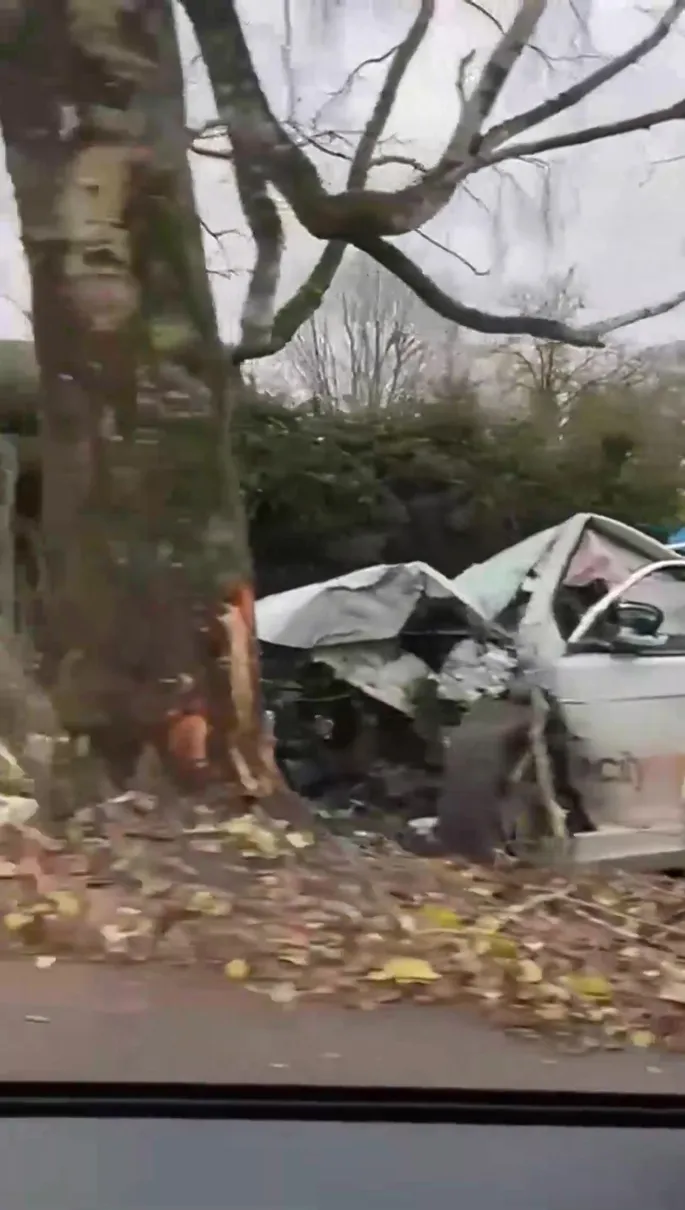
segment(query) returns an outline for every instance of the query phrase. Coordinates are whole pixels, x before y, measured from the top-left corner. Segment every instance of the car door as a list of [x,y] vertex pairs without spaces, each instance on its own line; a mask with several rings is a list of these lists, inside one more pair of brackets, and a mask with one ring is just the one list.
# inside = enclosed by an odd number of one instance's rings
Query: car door
[[[554,662],[549,683],[572,739],[570,746],[571,775],[581,794],[588,814],[597,827],[650,828],[685,837],[683,786],[685,778],[685,584],[682,561],[677,558],[642,567],[587,612],[570,637],[560,658]],[[663,610],[664,620],[653,638],[630,635],[620,646],[609,643],[601,651],[597,638],[608,610],[617,602],[649,602]]]

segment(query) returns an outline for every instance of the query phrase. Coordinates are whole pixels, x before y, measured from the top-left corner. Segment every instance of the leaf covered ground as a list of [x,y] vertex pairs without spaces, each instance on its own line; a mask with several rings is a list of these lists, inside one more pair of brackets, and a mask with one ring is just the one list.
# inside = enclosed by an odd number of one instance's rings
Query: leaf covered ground
[[3,952],[25,955],[45,969],[66,958],[118,962],[160,962],[219,966],[230,980],[283,1005],[294,1005],[304,997],[369,1010],[407,1000],[475,1008],[500,1027],[550,1035],[567,1049],[663,1046],[685,1052],[685,886],[681,880],[623,873],[609,879],[568,877],[507,865],[491,870],[407,854],[388,843],[368,852],[312,823],[311,830],[266,816],[260,809],[227,817],[226,809],[196,802],[163,811],[153,798],[132,794],[80,811],[63,839],[55,841],[27,823],[0,827],[0,896]]

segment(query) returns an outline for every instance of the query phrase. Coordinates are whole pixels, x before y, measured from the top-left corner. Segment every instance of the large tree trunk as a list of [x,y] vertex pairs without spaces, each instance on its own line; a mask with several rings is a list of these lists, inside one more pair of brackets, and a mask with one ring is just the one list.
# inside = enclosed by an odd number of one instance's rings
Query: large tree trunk
[[[47,584],[46,641],[66,723],[79,729],[121,723],[136,747],[135,729],[152,724],[163,703],[162,683],[202,671],[192,635],[190,578],[177,575],[178,557],[159,559],[169,495],[184,466],[162,465],[139,435],[138,416],[140,375],[173,361],[190,380],[190,393],[204,386],[213,400],[214,448],[205,530],[193,536],[203,593],[214,600],[205,626],[213,732],[220,762],[249,793],[269,793],[274,783],[273,763],[262,735],[250,557],[240,493],[227,442],[225,371],[205,266],[186,152],[182,79],[170,1],[152,0],[136,9],[126,0],[52,0],[19,0],[0,23],[0,116],[32,281],[34,326],[42,389],[43,533]],[[164,481],[152,505],[145,494],[148,482]],[[173,624],[150,612],[155,604]]]

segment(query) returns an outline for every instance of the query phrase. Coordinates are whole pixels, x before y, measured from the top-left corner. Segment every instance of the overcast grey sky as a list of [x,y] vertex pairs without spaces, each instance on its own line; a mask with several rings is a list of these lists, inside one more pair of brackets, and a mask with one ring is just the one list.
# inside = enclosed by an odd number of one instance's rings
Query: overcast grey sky
[[[520,188],[490,171],[473,180],[473,188],[494,212],[499,197],[500,238],[494,239],[493,226],[477,203],[463,194],[426,230],[480,266],[493,268],[489,278],[479,278],[416,235],[405,237],[403,247],[464,301],[502,309],[513,287],[543,285],[553,271],[576,265],[592,316],[639,307],[682,289],[685,272],[685,122],[555,155],[552,176],[555,218],[554,249],[547,247],[537,208],[541,180],[534,169],[522,165],[513,171]],[[442,149],[456,111],[455,79],[458,62],[469,49],[491,46],[493,26],[460,0],[438,0],[438,15],[432,31],[407,76],[388,130],[405,152],[430,162]],[[323,32],[313,16],[314,0],[292,0],[295,34],[292,59],[300,120],[306,122],[360,60],[383,53],[399,40],[416,10],[412,0],[345,0],[345,13]],[[231,279],[213,277],[222,328],[227,339],[234,338],[252,250],[242,222],[227,165],[193,156],[199,206],[212,229],[236,228],[236,234],[224,238],[222,257],[210,241],[207,252],[212,266],[237,270]],[[685,91],[685,21],[657,52],[556,123],[556,130],[609,119],[672,103]],[[536,42],[560,60],[551,71],[535,53],[526,53],[508,84],[497,117],[518,110],[592,69],[587,35],[583,35],[568,0],[554,0]],[[29,335],[22,309],[28,307],[28,283],[18,236],[12,190],[3,165],[0,177],[0,239],[2,243],[0,334],[17,337]],[[574,9],[589,16],[590,40],[599,53],[617,53],[646,32],[651,18],[665,7],[664,0],[575,0]],[[248,39],[269,98],[282,116],[288,97],[282,59],[282,0],[260,0],[260,6],[241,0]],[[213,116],[211,96],[186,19],[181,13],[182,48],[188,64],[189,121],[194,126]],[[325,123],[359,129],[368,114],[385,67],[370,68],[352,94],[329,111]],[[288,247],[280,293],[285,298],[308,271],[321,248],[288,221]],[[685,309],[630,329],[631,338],[649,343],[685,338]],[[395,168],[376,173],[376,184],[391,187],[407,179],[406,170]],[[330,185],[340,184],[344,166],[329,158],[318,161]],[[484,0],[502,22],[512,15],[515,0]],[[682,153],[683,162],[649,165]],[[258,7],[258,20],[246,15]]]

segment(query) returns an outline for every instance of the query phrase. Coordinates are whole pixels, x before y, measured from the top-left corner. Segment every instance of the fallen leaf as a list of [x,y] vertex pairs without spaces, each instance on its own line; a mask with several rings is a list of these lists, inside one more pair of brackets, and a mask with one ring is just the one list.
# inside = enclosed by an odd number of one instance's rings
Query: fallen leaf
[[48,897],[55,906],[58,914],[63,917],[75,917],[79,915],[81,910],[81,905],[77,896],[71,892],[64,890],[57,890],[49,893]]
[[491,934],[495,933],[499,930],[501,922],[500,922],[499,918],[493,915],[486,915],[476,919],[475,926],[479,931]]
[[24,824],[38,812],[40,804],[34,799],[19,795],[10,795],[0,794],[0,826],[12,825],[16,827]]
[[304,950],[294,950],[284,952],[279,954],[279,960],[300,967],[304,967],[309,965],[309,952]]
[[371,972],[366,976],[370,980],[381,982],[394,982],[399,984],[420,983],[429,983],[442,978],[425,959],[397,957],[388,960],[380,969]]
[[32,923],[34,917],[26,913],[18,912],[9,912],[4,917],[4,922],[5,926],[8,930],[13,932],[20,931],[28,925]]
[[567,1009],[563,1003],[555,1002],[540,1005],[535,1011],[537,1016],[543,1020],[553,1022],[558,1022],[566,1020],[567,1016]]
[[294,984],[287,982],[274,985],[271,989],[270,987],[268,994],[273,1002],[281,1004],[288,1004],[293,1002],[297,997],[298,993]]
[[262,856],[269,857],[276,857],[279,853],[279,846],[276,836],[266,828],[257,824],[252,815],[245,815],[225,822],[221,827],[222,831],[238,838],[242,838]]
[[228,962],[224,968],[224,972],[227,977],[234,980],[243,980],[249,976],[249,965],[243,958],[237,958]]
[[226,899],[214,894],[208,890],[198,890],[193,893],[188,902],[188,909],[209,916],[225,916],[230,914],[231,910],[231,905]]
[[143,876],[140,881],[140,889],[142,894],[148,898],[158,897],[169,892],[173,888],[173,884],[170,880],[161,878],[148,878]]
[[433,904],[424,904],[419,910],[418,915],[421,921],[431,927],[457,931],[463,928],[463,920],[451,908]]
[[120,952],[125,951],[130,933],[120,928],[115,924],[106,924],[99,930],[108,948],[111,952]]
[[488,951],[494,958],[511,960],[518,958],[518,947],[515,941],[509,938],[501,936],[493,936],[488,941]]
[[574,993],[584,998],[600,1000],[611,1000],[613,996],[613,990],[608,980],[603,975],[591,975],[576,972],[566,976],[566,983]]
[[619,901],[619,896],[613,891],[609,889],[596,891],[592,896],[592,900],[599,905],[607,907],[614,907]]
[[542,982],[543,978],[543,972],[541,968],[537,963],[530,959],[522,959],[518,966],[517,975],[519,981],[526,984],[537,984]]
[[655,1035],[650,1030],[638,1030],[630,1034],[630,1041],[632,1045],[638,1048],[645,1049],[654,1045],[656,1041]]
[[314,836],[310,833],[304,833],[295,831],[286,833],[286,838],[292,847],[299,850],[310,847],[314,844]]

